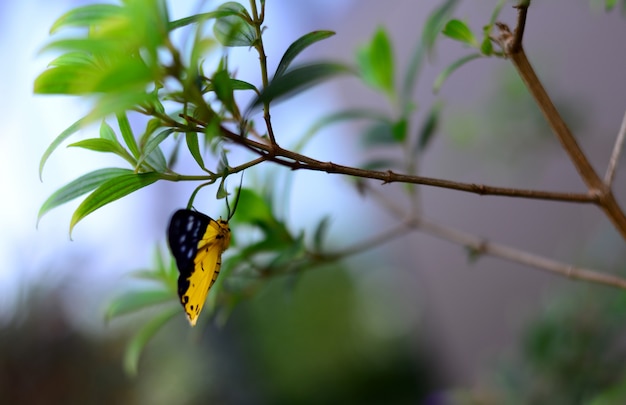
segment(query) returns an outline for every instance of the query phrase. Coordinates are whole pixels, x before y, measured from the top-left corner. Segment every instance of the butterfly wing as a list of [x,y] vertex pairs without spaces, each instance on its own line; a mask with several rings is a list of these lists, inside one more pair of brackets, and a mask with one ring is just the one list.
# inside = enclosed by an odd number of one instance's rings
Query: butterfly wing
[[168,239],[170,247],[180,273],[178,280],[178,293],[184,309],[192,326],[195,324],[206,299],[209,290],[215,281],[219,273],[221,264],[221,254],[227,248],[230,241],[230,232],[227,222],[222,220],[216,221],[201,213],[190,210],[178,210],[172,217],[168,231]]

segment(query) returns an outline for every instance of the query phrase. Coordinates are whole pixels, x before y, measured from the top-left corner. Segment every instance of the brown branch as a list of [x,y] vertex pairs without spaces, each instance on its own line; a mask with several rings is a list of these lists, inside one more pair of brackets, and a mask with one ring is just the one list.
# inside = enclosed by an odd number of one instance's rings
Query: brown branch
[[[552,130],[557,137],[587,187],[590,194],[597,196],[596,203],[603,211],[621,235],[626,241],[626,216],[616,200],[611,190],[599,176],[592,166],[551,100],[527,58],[522,46],[515,47],[515,37],[504,24],[498,24],[500,31],[499,41],[504,51],[509,58],[532,95]],[[525,17],[519,19],[525,24]],[[524,8],[520,8],[520,13],[524,13]],[[515,31],[521,33],[520,26]]]
[[448,189],[463,191],[480,195],[491,195],[555,201],[583,203],[597,203],[597,196],[592,194],[544,191],[539,190],[499,187],[470,183],[466,183],[420,176],[401,174],[390,171],[378,171],[361,169],[337,164],[330,162],[324,162],[276,146],[274,147],[245,138],[222,127],[222,134],[227,138],[250,149],[260,155],[265,156],[266,160],[297,170],[302,169],[325,172],[331,174],[339,174],[384,181],[384,183],[397,182],[430,186]]
[[580,267],[570,265],[530,253],[511,247],[501,244],[494,243],[483,239],[471,234],[438,224],[421,219],[416,222],[416,228],[434,236],[465,246],[475,251],[480,254],[486,254],[504,259],[570,278],[619,288],[626,289],[626,279],[616,276]]
[[[626,279],[597,271],[570,265],[537,255],[512,247],[491,242],[485,239],[463,231],[426,220],[421,217],[403,221],[404,225],[409,229],[417,230],[430,235],[464,246],[480,255],[484,254],[500,258],[517,263],[577,280],[585,281],[626,289]],[[372,193],[375,199],[395,218],[403,218],[405,214],[403,209],[384,195],[376,188],[364,185],[367,191]],[[403,235],[398,229],[393,237]]]
[[625,112],[614,146],[609,162],[606,173],[604,179],[604,183],[609,189],[612,185],[615,174],[623,148],[624,142],[626,138],[626,114]]
[[518,19],[517,26],[515,31],[513,40],[511,46],[511,52],[515,53],[521,49],[527,15],[528,8],[530,1],[526,0],[526,1],[522,0],[519,4],[515,6],[518,10]]

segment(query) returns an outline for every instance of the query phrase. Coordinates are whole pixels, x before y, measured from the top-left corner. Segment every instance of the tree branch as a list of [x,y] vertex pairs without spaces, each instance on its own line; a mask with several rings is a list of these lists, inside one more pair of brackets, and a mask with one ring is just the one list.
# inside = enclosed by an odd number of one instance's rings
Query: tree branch
[[626,138],[626,114],[625,112],[614,146],[607,169],[604,179],[605,187],[611,188],[619,160],[623,149],[623,145]]
[[[521,34],[514,36],[506,25],[499,23],[500,35],[498,39],[507,57],[509,58],[532,95],[552,130],[559,140],[563,148],[569,156],[580,176],[586,185],[590,194],[597,196],[596,203],[603,211],[621,235],[626,241],[626,216],[616,200],[611,190],[599,176],[592,166],[551,100],[527,58],[521,43],[516,45],[516,38],[521,36],[522,30],[519,26],[515,32]],[[525,25],[525,8],[520,6],[520,15],[519,22]]]
[[222,134],[227,138],[250,149],[268,160],[295,170],[302,169],[325,172],[331,174],[337,174],[348,175],[360,178],[366,178],[380,180],[386,184],[396,182],[424,185],[448,189],[463,191],[480,195],[489,195],[568,202],[585,203],[597,203],[597,196],[592,194],[544,191],[539,190],[498,187],[479,184],[459,182],[441,179],[419,176],[400,174],[390,171],[380,171],[368,170],[345,166],[330,162],[323,162],[292,151],[287,150],[277,146],[272,147],[268,145],[245,138],[222,127]]

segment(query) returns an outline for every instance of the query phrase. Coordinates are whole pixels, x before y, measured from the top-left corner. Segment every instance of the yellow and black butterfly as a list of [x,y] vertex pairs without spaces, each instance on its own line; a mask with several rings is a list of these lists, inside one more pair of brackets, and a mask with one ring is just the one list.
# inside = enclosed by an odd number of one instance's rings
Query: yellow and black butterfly
[[230,229],[227,220],[219,219],[217,221],[202,213],[188,209],[180,209],[173,214],[168,229],[168,242],[179,271],[178,286],[178,293],[185,312],[191,325],[194,326],[203,307],[209,290],[219,275],[222,254],[228,247],[230,243]]

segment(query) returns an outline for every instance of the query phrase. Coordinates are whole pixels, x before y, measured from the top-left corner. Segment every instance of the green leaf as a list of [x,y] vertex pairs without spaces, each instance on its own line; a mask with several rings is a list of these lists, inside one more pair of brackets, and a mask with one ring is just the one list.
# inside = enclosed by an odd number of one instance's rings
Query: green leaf
[[459,20],[453,19],[448,22],[444,28],[442,32],[445,36],[463,43],[476,48],[481,47],[476,38],[468,26],[463,22]]
[[422,31],[422,41],[427,51],[431,52],[433,48],[437,37],[440,33],[445,25],[446,20],[449,18],[457,4],[459,0],[448,0],[432,12],[426,22]]
[[177,20],[169,22],[168,27],[170,31],[192,24],[203,22],[210,19],[219,18],[238,14],[233,10],[217,10],[210,12],[197,14]]
[[250,105],[247,110],[249,114],[257,107],[289,95],[297,91],[302,91],[316,84],[321,81],[340,74],[352,73],[352,70],[347,66],[336,63],[316,63],[318,64],[306,65],[294,68],[286,72],[282,75],[273,79],[270,83]]
[[233,2],[228,2],[221,5],[217,11],[229,11],[233,14],[222,16],[217,18],[213,28],[214,34],[220,43],[227,47],[238,47],[243,46],[250,47],[254,46],[257,40],[256,31],[254,27],[249,22],[251,19],[246,9],[241,4]]
[[160,179],[161,175],[152,171],[151,173],[129,174],[123,174],[108,180],[103,183],[85,199],[75,211],[70,222],[70,235],[75,225],[86,216],[105,205],[153,183]]
[[439,126],[440,114],[442,107],[442,102],[434,103],[420,129],[419,129],[416,147],[416,152],[423,152],[427,147],[430,143]]
[[119,15],[124,10],[120,6],[109,4],[96,4],[74,8],[55,21],[50,29],[50,34],[55,32],[64,27],[89,27],[97,24],[103,21]]
[[175,300],[176,296],[172,291],[162,290],[156,290],[133,291],[114,299],[105,311],[105,318],[107,321],[113,318],[134,312],[152,306],[166,302],[170,302]]
[[362,138],[363,145],[368,147],[377,146],[388,146],[397,144],[397,140],[394,135],[393,130],[394,124],[390,122],[376,122],[369,126],[364,132]]
[[459,59],[450,65],[439,74],[435,81],[433,85],[433,92],[438,93],[438,92],[443,84],[453,72],[465,64],[475,59],[481,58],[483,55],[477,53],[468,55]]
[[53,94],[76,95],[87,94],[92,92],[94,83],[97,76],[96,71],[93,65],[71,65],[67,64],[53,67],[45,70],[35,79],[33,90],[35,94]]
[[[103,120],[101,124],[99,134],[100,132],[100,138],[119,143],[119,142],[115,133],[115,132],[111,126],[104,120]],[[121,148],[121,143],[120,146]]]
[[69,52],[61,55],[49,63],[47,67],[75,66],[84,67],[88,66],[94,68],[96,67],[96,63],[94,59],[93,55],[85,52]]
[[[145,146],[140,157],[137,162],[136,167],[140,167],[144,160],[150,161],[149,157],[158,149],[159,145],[174,132],[174,128],[169,128],[162,131],[155,136],[150,137]],[[163,155],[161,151],[160,156],[163,156],[162,161],[157,151],[153,157],[158,163],[159,169],[164,169],[167,165],[167,164]]]
[[234,217],[238,223],[258,224],[264,222],[271,222],[273,219],[271,209],[267,202],[258,194],[254,190],[246,188],[241,188],[239,191],[239,200],[237,212],[237,215]]
[[109,152],[117,154],[125,153],[125,151],[118,143],[111,141],[107,139],[97,138],[90,138],[73,143],[68,145],[68,147],[78,147],[94,151],[103,152]]
[[52,143],[48,147],[42,156],[39,167],[39,175],[41,181],[42,179],[42,174],[45,164],[52,153],[61,143],[84,126],[86,121],[86,117],[85,117],[78,120],[56,137]]
[[234,90],[232,86],[231,78],[226,70],[221,70],[216,72],[212,78],[212,82],[215,93],[217,97],[224,106],[226,110],[234,114],[237,109],[235,102],[234,95]]
[[65,185],[52,194],[42,205],[39,211],[37,219],[37,223],[46,213],[54,208],[72,200],[93,190],[103,183],[112,178],[118,177],[123,174],[132,174],[131,170],[119,168],[104,168],[86,174]]
[[314,251],[319,252],[323,252],[323,243],[326,238],[328,233],[328,229],[330,225],[330,217],[324,216],[318,224],[314,232],[313,243]]
[[392,127],[392,134],[394,139],[399,143],[404,142],[407,136],[408,125],[406,119],[403,118],[395,122]]
[[129,343],[125,351],[124,358],[124,368],[127,373],[132,376],[137,374],[139,359],[143,349],[147,343],[158,331],[162,327],[173,318],[182,312],[178,306],[164,311],[143,326],[140,330]]
[[[251,83],[229,77],[230,84],[229,85],[232,89],[236,91],[239,90],[251,90],[257,92],[257,88],[252,84]],[[214,87],[213,83],[209,83],[206,88],[205,90],[208,91],[215,91],[215,87]]]
[[196,133],[190,132],[185,134],[185,138],[187,146],[190,152],[194,159],[200,167],[203,170],[207,171],[200,149],[199,142],[199,135]]
[[381,26],[375,33],[370,43],[366,46],[360,49],[357,54],[357,60],[362,77],[365,82],[374,88],[382,90],[390,96],[394,94],[394,61],[391,44],[386,31]]
[[314,135],[326,126],[344,121],[362,119],[374,121],[390,122],[388,117],[375,110],[364,109],[360,109],[356,109],[344,110],[321,118],[317,121],[308,129],[294,148],[294,151],[301,151]]
[[121,133],[123,139],[127,146],[129,150],[135,158],[139,158],[140,152],[135,138],[129,123],[126,113],[120,112],[116,116]]
[[275,72],[274,77],[278,77],[284,73],[295,58],[298,55],[306,48],[315,43],[336,34],[332,31],[314,31],[309,33],[308,33],[299,38],[290,45],[282,57]]

